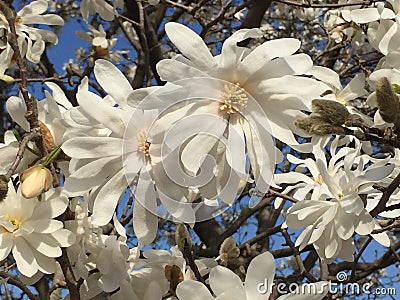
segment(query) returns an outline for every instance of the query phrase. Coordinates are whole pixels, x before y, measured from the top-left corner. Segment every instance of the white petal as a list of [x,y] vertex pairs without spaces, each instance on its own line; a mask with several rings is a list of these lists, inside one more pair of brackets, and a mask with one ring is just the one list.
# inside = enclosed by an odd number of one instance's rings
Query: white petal
[[97,158],[122,155],[120,154],[122,148],[123,142],[122,138],[102,137],[76,137],[66,141],[62,146],[62,150],[70,157],[82,159],[87,158]]
[[95,200],[93,209],[92,222],[93,224],[101,226],[106,225],[111,219],[113,215],[118,202],[120,198],[125,192],[126,188],[128,185],[125,179],[125,174],[123,168],[109,180],[101,189]]
[[103,59],[100,59],[95,62],[94,72],[97,80],[105,91],[111,96],[112,96],[117,103],[122,106],[126,105],[128,95],[134,90],[126,78],[118,68],[108,61]]
[[221,266],[217,266],[211,270],[210,275],[210,280],[209,278],[211,288],[215,294],[217,296],[233,288],[242,287],[240,290],[244,294],[243,284],[240,278],[232,271],[227,268]]
[[176,293],[177,295],[180,300],[213,300],[214,298],[210,293],[204,284],[201,283],[193,280],[186,280],[182,282],[177,286]]
[[[275,275],[275,263],[274,258],[271,253],[265,252],[255,257],[252,261],[251,261],[247,271],[245,282],[245,287],[247,299],[256,300],[263,300],[268,299],[268,297],[272,291],[273,280]],[[259,293],[259,287],[260,283],[266,284],[269,286],[264,286],[268,291],[264,294]]]
[[208,48],[200,37],[193,31],[187,27],[181,24],[170,22],[165,25],[165,30],[169,38],[173,43],[180,51],[184,55],[188,58],[201,70],[212,69],[216,64],[211,53]]
[[30,277],[34,275],[38,270],[38,266],[34,256],[34,254],[31,248],[23,238],[19,237],[14,240],[14,245],[12,251],[15,261],[16,261],[18,270],[25,276]]
[[6,103],[6,107],[8,112],[14,121],[20,125],[25,131],[29,131],[30,130],[30,126],[28,122],[25,117],[25,114],[27,110],[26,105],[23,99],[22,99],[18,97],[12,96],[10,97],[9,97]]

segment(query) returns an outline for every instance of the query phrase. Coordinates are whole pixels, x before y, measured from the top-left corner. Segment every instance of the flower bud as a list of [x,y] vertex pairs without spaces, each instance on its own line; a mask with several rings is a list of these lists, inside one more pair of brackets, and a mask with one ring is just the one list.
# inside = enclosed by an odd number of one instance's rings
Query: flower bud
[[52,176],[50,170],[41,165],[36,165],[24,171],[20,177],[21,185],[21,192],[24,198],[31,198],[36,197],[45,192],[49,190],[52,186]]
[[313,112],[319,114],[320,117],[324,119],[330,123],[334,125],[342,125],[346,120],[349,115],[347,108],[342,104],[336,101],[316,99],[312,101],[312,108]]
[[38,119],[38,124],[41,130],[42,136],[46,149],[50,152],[56,147],[54,139],[50,131],[46,125],[42,122],[39,120]]
[[386,77],[381,77],[383,78],[378,79],[376,86],[376,94],[377,102],[380,114],[383,120],[389,123],[393,123],[395,124],[400,122],[400,102],[389,81]]
[[238,257],[240,253],[240,249],[236,246],[236,242],[234,238],[232,237],[228,237],[230,238],[225,239],[221,245],[219,252],[220,257],[222,262],[222,264],[226,266],[229,260],[229,259],[233,259]]
[[2,174],[1,176],[0,174],[0,201],[3,201],[7,195],[8,191],[8,180],[6,176],[7,175]]
[[314,115],[310,115],[309,117],[303,119],[299,119],[294,122],[295,126],[311,135],[323,136],[326,135],[339,134],[346,135],[346,130],[342,127],[340,125],[336,125],[329,122],[324,118],[319,116]]
[[192,246],[192,241],[189,232],[184,224],[177,224],[176,227],[176,233],[175,238],[176,236],[176,242],[178,246],[178,249],[184,254],[185,246],[189,247],[190,250]]

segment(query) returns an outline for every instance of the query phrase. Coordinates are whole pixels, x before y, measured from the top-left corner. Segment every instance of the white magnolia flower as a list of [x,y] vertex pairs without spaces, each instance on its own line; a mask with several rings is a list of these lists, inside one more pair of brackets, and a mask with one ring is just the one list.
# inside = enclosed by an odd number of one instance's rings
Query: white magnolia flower
[[[214,299],[223,300],[268,300],[272,291],[273,281],[275,274],[275,263],[274,258],[268,251],[257,256],[251,261],[246,273],[246,278],[244,284],[241,280],[235,273],[227,268],[220,266],[213,268],[210,273],[209,282],[212,290],[216,297],[212,295],[205,285],[197,281],[191,280],[186,280],[180,283],[177,288],[176,293],[180,300],[210,300]],[[301,294],[290,294],[279,297],[278,299],[291,299],[296,300],[305,299],[314,300],[321,299],[327,294],[328,290],[327,282],[317,282],[315,285],[315,290]]]
[[[174,59],[166,59],[159,62],[156,69],[164,81],[173,82],[177,80],[200,77],[224,80],[233,84],[227,88],[237,87],[237,92],[245,92],[252,96],[264,111],[270,123],[272,135],[288,144],[298,144],[294,137],[293,133],[299,133],[298,129],[292,124],[294,120],[305,115],[299,110],[310,110],[312,100],[328,89],[326,85],[313,79],[297,76],[306,73],[312,66],[312,61],[310,57],[304,54],[293,54],[300,48],[300,40],[288,38],[275,40],[266,42],[251,50],[247,48],[237,46],[237,43],[248,38],[261,38],[261,31],[257,29],[244,29],[236,32],[224,42],[220,55],[213,56],[204,42],[195,32],[183,25],[176,23],[167,23],[165,27],[167,35],[184,56],[179,56]],[[227,91],[221,89],[222,93]]]
[[[30,3],[22,8],[17,14],[15,26],[17,35],[18,42],[22,55],[26,56],[27,59],[35,63],[40,62],[40,57],[45,48],[45,42],[53,44],[57,44],[58,40],[57,35],[49,30],[41,29],[29,26],[32,24],[39,24],[60,26],[64,26],[64,21],[60,16],[53,14],[42,15],[48,9],[48,1],[44,0],[38,0]],[[8,43],[2,47],[3,51],[0,55],[2,63],[0,67],[0,74],[3,75],[6,68],[8,68],[12,60],[13,52],[10,45]],[[0,28],[4,28],[9,32],[9,26],[5,17],[1,12],[0,17]]]
[[[306,227],[295,243],[302,249],[309,244],[313,244],[319,256],[330,263],[336,257],[351,261],[355,249],[352,239],[353,234],[368,235],[379,225],[364,207],[364,203],[360,195],[366,195],[374,191],[373,184],[389,175],[393,169],[394,165],[387,165],[388,159],[376,160],[364,155],[359,155],[360,145],[358,149],[342,148],[334,155],[336,147],[331,148],[333,156],[328,165],[325,159],[318,158],[314,164],[311,159],[303,162],[313,175],[315,181],[307,179],[302,179],[305,175],[298,178],[305,184],[299,184],[295,187],[304,196],[312,189],[316,190],[311,194],[311,200],[299,201],[289,208],[286,215],[286,223],[289,228],[298,229]],[[385,246],[390,246],[390,240],[386,234],[372,235],[378,242]],[[294,179],[294,174],[289,174],[287,178],[293,182],[299,182]],[[280,179],[284,180],[284,173]],[[297,163],[302,162],[296,158]]]
[[10,182],[7,197],[0,204],[0,259],[4,260],[11,251],[19,271],[24,275],[28,277],[33,277],[39,271],[45,274],[50,274],[55,272],[56,268],[56,262],[54,258],[61,256],[61,247],[68,247],[74,243],[76,237],[68,230],[63,228],[63,222],[53,219],[62,214],[68,206],[68,199],[60,193],[60,189],[51,190],[44,195],[45,200],[39,201],[36,199],[26,199],[21,196],[19,192],[15,192],[13,185]]
[[102,25],[99,26],[99,30],[95,29],[94,27],[89,24],[88,27],[91,32],[86,32],[76,31],[76,35],[89,43],[93,45],[93,51],[96,57],[100,58],[104,58],[110,60],[114,63],[118,63],[121,59],[120,54],[128,52],[126,51],[117,50],[111,51],[111,49],[117,44],[117,38],[112,38],[108,39],[106,36],[106,33]]
[[108,3],[104,0],[83,0],[80,6],[80,11],[83,18],[87,23],[89,15],[92,15],[98,13],[102,19],[106,20],[107,21],[111,21],[114,19],[115,15],[115,8],[123,8],[123,1],[121,0],[115,0],[114,3],[114,7]]
[[[353,22],[361,24],[364,24],[379,20],[392,19],[398,14],[400,7],[399,2],[395,0],[389,0],[388,3],[390,3],[391,7],[386,6],[384,2],[380,2],[376,3],[376,7],[369,7],[361,8],[361,5],[358,6],[356,5],[347,6],[341,9],[341,13],[343,18],[348,22]],[[357,0],[339,0],[339,4],[344,4],[357,3]]]
[[[238,42],[248,38],[261,37],[261,30],[255,29],[238,31],[225,41],[220,55],[214,57],[199,36],[187,27],[176,23],[167,23],[166,28],[167,35],[184,56],[179,56],[175,59],[166,59],[158,62],[157,69],[162,79],[182,87],[188,99],[202,99],[182,108],[183,117],[187,122],[182,126],[177,121],[176,128],[187,126],[187,130],[182,130],[175,139],[171,137],[166,143],[171,149],[175,149],[182,143],[184,135],[195,130],[202,133],[193,136],[183,148],[180,158],[189,175],[197,174],[205,157],[221,142],[226,146],[226,161],[233,172],[230,178],[239,183],[240,179],[247,180],[246,154],[249,158],[257,187],[261,192],[266,192],[272,180],[275,165],[281,158],[281,154],[275,151],[272,135],[289,144],[298,144],[292,132],[302,134],[293,125],[294,119],[305,115],[299,110],[308,110],[312,98],[318,96],[327,89],[326,85],[313,79],[297,76],[306,72],[312,67],[312,60],[305,54],[292,55],[299,49],[300,41],[293,39],[283,39],[266,42],[251,51],[247,48],[237,46]],[[233,184],[224,202],[232,203],[237,192],[238,184]],[[162,99],[161,103],[172,106],[178,100],[171,98],[171,102],[167,102]]]

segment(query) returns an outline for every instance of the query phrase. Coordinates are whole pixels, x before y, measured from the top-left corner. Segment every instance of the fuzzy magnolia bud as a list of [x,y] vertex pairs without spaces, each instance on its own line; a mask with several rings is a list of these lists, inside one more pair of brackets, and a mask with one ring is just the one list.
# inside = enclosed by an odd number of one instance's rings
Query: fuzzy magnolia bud
[[389,81],[386,77],[381,77],[383,78],[378,79],[376,86],[376,94],[377,102],[380,114],[382,116],[383,120],[389,123],[400,124],[400,102]]
[[191,249],[192,243],[191,237],[189,232],[184,224],[177,224],[176,227],[176,232],[175,236],[177,245],[179,250],[183,253],[184,253],[185,249],[185,245]]
[[294,123],[298,128],[308,133],[308,134],[321,136],[335,134],[346,134],[345,129],[339,125],[335,125],[329,122],[325,118],[318,116],[312,115],[306,118],[297,120]]
[[184,276],[179,266],[173,265],[166,265],[165,268],[165,278],[169,281],[170,285],[170,291],[174,293],[175,294],[176,289],[179,283],[180,283],[184,280]]
[[347,108],[342,104],[336,101],[326,100],[320,100],[316,99],[312,101],[312,108],[313,112],[319,114],[320,117],[324,119],[330,123],[334,125],[340,125],[344,124],[346,120],[349,115]]
[[222,263],[222,264],[226,266],[229,260],[232,259],[236,258],[239,256],[240,252],[239,248],[236,246],[236,242],[234,238],[232,237],[228,237],[230,238],[225,239],[220,248],[219,253]]
[[36,165],[24,171],[20,177],[21,185],[21,192],[24,198],[31,198],[36,197],[45,192],[49,190],[52,186],[52,176],[50,171],[45,167],[41,165]]
[[8,191],[8,181],[6,175],[2,174],[1,176],[0,174],[0,201],[3,201],[7,195]]

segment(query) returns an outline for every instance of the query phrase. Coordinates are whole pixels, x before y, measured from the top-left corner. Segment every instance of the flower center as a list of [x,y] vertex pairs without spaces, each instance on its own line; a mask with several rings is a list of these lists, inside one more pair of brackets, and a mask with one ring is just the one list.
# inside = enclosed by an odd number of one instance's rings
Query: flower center
[[234,113],[241,112],[247,107],[248,97],[244,89],[240,87],[238,83],[235,84],[227,85],[224,86],[224,92],[222,92],[220,97],[221,101],[219,106],[219,110],[228,114],[232,114]]
[[22,23],[22,18],[20,16],[16,16],[15,22],[15,26],[17,26]]
[[20,228],[21,226],[21,224],[18,220],[14,219],[10,219],[9,221],[12,225],[13,223],[13,230],[14,232]]
[[147,141],[147,137],[145,132],[143,130],[137,137],[138,144],[138,148],[137,151],[143,153],[146,157],[150,157],[149,149],[150,145],[150,142]]
[[317,179],[315,180],[317,184],[322,185],[323,183],[324,182],[321,174],[318,174]]

